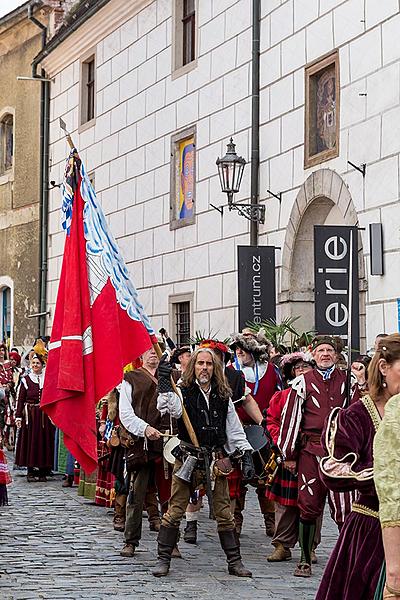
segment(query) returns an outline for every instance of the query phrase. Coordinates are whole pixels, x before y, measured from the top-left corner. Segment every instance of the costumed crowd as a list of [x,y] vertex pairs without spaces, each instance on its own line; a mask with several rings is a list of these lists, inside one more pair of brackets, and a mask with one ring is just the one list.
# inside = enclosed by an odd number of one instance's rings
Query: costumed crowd
[[339,534],[317,592],[317,600],[375,600],[400,597],[400,334],[377,336],[373,354],[358,356],[349,366],[340,338],[317,336],[307,346],[299,340],[289,348],[272,346],[263,330],[246,329],[227,340],[197,339],[177,349],[165,330],[160,330],[165,351],[160,359],[155,347],[145,352],[137,363],[126,367],[123,382],[97,405],[98,467],[94,473],[85,473],[64,446],[63,437],[40,408],[46,361],[46,339],[39,339],[23,360],[16,348],[9,352],[5,344],[0,345],[0,505],[7,504],[7,488],[11,478],[4,450],[15,451],[14,468],[27,468],[27,482],[45,482],[54,471],[65,473],[63,487],[77,486],[79,494],[114,511],[113,527],[125,535],[120,555],[133,558],[142,536],[143,510],[147,513],[150,530],[158,533],[158,559],[152,574],[157,577],[168,575],[172,558],[180,556],[180,524],[184,518],[183,541],[201,545],[199,513],[206,499],[210,518],[215,519],[221,547],[226,556],[229,574],[240,577],[252,577],[241,558],[240,537],[246,514],[246,495],[256,493],[261,515],[260,524],[274,547],[266,561],[283,563],[291,558],[291,550],[298,542],[302,554],[293,574],[298,577],[312,577],[312,566],[317,560],[326,500]]

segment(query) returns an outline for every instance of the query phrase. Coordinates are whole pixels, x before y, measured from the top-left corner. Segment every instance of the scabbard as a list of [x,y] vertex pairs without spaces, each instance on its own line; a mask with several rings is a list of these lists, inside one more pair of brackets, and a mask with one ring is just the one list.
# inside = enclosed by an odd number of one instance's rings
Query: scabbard
[[209,507],[209,519],[214,520],[213,500],[212,495],[211,480],[210,465],[209,457],[207,449],[202,449],[204,459],[206,478],[206,493],[208,501]]

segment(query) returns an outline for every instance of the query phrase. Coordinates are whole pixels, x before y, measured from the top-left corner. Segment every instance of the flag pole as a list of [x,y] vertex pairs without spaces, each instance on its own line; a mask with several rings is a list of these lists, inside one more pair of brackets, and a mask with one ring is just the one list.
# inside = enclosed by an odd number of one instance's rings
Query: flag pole
[[[192,443],[195,447],[199,447],[199,443],[195,432],[183,403],[183,400],[179,390],[171,376],[171,383],[175,393],[178,395],[181,401],[182,409],[182,418]],[[154,342],[153,347],[159,359],[161,359],[163,353],[158,342]]]
[[74,149],[76,149],[76,147],[73,142],[71,136],[66,127],[66,124],[60,116],[59,120],[59,124],[60,128],[64,131],[66,139],[69,145],[71,150]]
[[[181,400],[182,408],[182,418],[192,443],[194,446],[199,447],[199,443],[195,432],[191,423],[188,415],[183,403],[182,397],[175,383],[171,378],[172,387]],[[59,124],[60,128],[64,131],[66,139],[72,151],[74,149],[77,151],[76,147],[73,142],[70,134],[67,129],[66,124],[60,116],[59,120]],[[153,347],[159,359],[162,357],[162,352],[158,342],[153,343]]]

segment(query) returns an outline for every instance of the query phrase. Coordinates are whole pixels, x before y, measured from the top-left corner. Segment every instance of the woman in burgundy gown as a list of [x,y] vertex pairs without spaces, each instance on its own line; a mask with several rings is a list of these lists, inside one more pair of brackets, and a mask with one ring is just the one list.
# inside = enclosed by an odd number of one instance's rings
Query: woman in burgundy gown
[[39,481],[46,481],[46,476],[53,466],[54,456],[54,446],[55,428],[48,417],[40,408],[40,401],[44,378],[44,361],[42,357],[35,354],[31,361],[31,372],[22,378],[18,394],[16,417],[16,424],[20,431],[17,443],[15,465],[28,467],[27,478],[28,482],[36,481],[35,469],[38,469]]
[[379,505],[373,478],[373,441],[383,415],[385,405],[391,396],[400,392],[400,334],[394,334],[382,339],[368,370],[369,394],[346,409],[334,409],[328,419],[321,439],[327,455],[321,459],[320,466],[321,476],[326,486],[333,491],[358,490],[358,495],[351,512],[345,521],[324,573],[317,595],[315,600],[373,600],[378,582],[384,558],[381,529],[379,519]]

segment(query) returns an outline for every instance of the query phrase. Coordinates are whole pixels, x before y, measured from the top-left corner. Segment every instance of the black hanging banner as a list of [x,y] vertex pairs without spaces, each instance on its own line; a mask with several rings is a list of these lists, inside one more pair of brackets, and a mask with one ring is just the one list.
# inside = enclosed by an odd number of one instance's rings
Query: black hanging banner
[[317,333],[340,336],[347,344],[350,336],[350,345],[354,352],[359,350],[359,298],[358,275],[358,232],[357,227],[341,226],[314,226],[315,290],[315,326]]
[[276,319],[275,274],[275,247],[265,246],[238,246],[238,279],[239,301],[239,326],[241,331],[246,326],[248,322],[253,322],[258,324],[265,319]]

